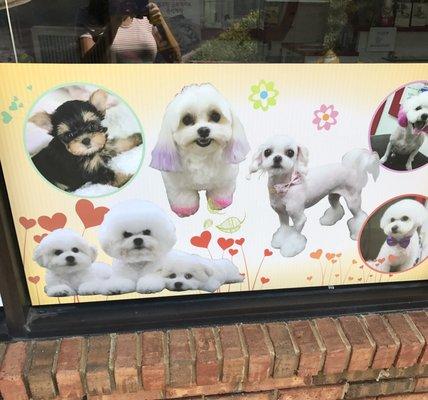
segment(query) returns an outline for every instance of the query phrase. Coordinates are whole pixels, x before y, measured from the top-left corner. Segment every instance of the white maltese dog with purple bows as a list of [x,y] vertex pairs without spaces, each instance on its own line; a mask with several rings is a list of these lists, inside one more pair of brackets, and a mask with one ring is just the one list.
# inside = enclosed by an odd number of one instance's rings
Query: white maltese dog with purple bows
[[232,203],[238,172],[238,164],[244,160],[250,149],[243,126],[226,99],[210,84],[194,85],[184,88],[171,102],[166,109],[158,141],[152,153],[151,167],[161,171],[171,209],[180,217],[187,217],[196,213],[199,208],[199,191],[205,191],[210,206],[214,209],[222,209],[227,207]]

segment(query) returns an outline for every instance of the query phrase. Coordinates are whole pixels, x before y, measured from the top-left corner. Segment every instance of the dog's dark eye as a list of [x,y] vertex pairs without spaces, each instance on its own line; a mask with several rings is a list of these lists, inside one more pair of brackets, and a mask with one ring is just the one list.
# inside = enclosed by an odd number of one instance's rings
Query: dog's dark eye
[[414,110],[419,111],[423,108],[420,106],[419,106]]
[[62,250],[55,250],[54,254],[57,256],[61,255],[63,252]]
[[400,219],[403,221],[408,221],[409,219],[409,217],[408,216],[404,216]]
[[151,235],[151,230],[147,229],[142,232],[144,236],[145,235],[147,236]]
[[391,218],[391,222],[395,222],[395,218]]
[[80,250],[76,247],[73,247],[71,250],[73,251],[71,252],[78,253],[79,251]]
[[289,149],[290,150],[286,150],[285,155],[290,158],[292,158],[294,156],[295,152],[293,150]]
[[268,157],[272,154],[272,150],[270,149],[266,149],[264,152],[264,156],[267,158]]
[[193,275],[189,273],[187,273],[186,275],[185,273],[185,278],[189,280],[193,278]]
[[128,238],[132,236],[133,236],[133,234],[129,232],[125,232],[127,231],[123,232],[123,236],[124,238]]
[[168,277],[169,279],[173,279],[176,278],[176,274],[174,273],[170,274]]
[[216,111],[212,111],[209,117],[211,121],[212,121],[216,123],[220,121],[221,117],[221,115]]
[[195,122],[195,121],[192,115],[188,114],[187,114],[183,117],[182,122],[183,124],[187,126],[193,125]]

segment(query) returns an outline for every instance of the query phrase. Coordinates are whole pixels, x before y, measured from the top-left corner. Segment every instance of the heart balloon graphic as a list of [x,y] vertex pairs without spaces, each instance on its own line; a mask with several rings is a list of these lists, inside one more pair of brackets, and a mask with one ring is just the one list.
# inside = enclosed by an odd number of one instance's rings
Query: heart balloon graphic
[[238,252],[238,250],[236,249],[229,249],[229,252],[231,256],[233,256],[237,254]]
[[40,281],[40,277],[38,276],[32,276],[28,277],[28,279],[31,283],[36,284]]
[[245,238],[239,238],[241,239],[237,239],[235,242],[237,245],[242,246],[244,244],[245,240]]
[[33,236],[34,241],[38,243],[40,243],[43,238],[47,236],[47,234],[45,233],[41,235],[37,235]]
[[266,277],[261,277],[260,280],[263,285],[269,283],[270,281],[270,279]]
[[333,253],[326,253],[326,254],[325,256],[328,261],[332,260],[335,256],[335,254]]
[[46,216],[42,216],[38,218],[38,224],[44,229],[52,232],[53,231],[57,229],[60,229],[64,227],[67,221],[67,217],[63,214],[61,213],[57,213],[50,217]]
[[234,239],[231,239],[219,238],[217,241],[218,244],[223,251],[227,249],[233,245],[234,243]]
[[75,209],[85,228],[85,229],[93,227],[98,226],[103,222],[105,214],[110,210],[106,207],[99,207],[95,208],[92,202],[85,199],[80,199],[76,204]]
[[20,217],[19,220],[20,223],[26,230],[31,228],[35,226],[36,224],[36,220],[34,219],[28,219],[25,217]]
[[269,257],[273,255],[273,252],[271,250],[267,249],[264,250],[264,255],[265,257]]
[[321,250],[323,249],[318,249],[317,251],[313,252],[310,253],[310,257],[314,259],[320,259],[321,256],[323,251]]
[[191,244],[195,246],[196,247],[204,248],[208,248],[209,245],[212,237],[211,233],[208,231],[203,231],[200,236],[195,236],[191,238]]

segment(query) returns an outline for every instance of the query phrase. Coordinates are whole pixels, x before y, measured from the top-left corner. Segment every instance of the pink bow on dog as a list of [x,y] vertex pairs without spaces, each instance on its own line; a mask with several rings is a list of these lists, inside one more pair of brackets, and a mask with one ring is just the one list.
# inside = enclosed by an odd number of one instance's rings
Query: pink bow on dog
[[302,182],[302,178],[299,172],[293,172],[290,182],[281,184],[277,184],[273,186],[277,194],[284,194],[284,195],[288,192],[291,187],[299,184]]

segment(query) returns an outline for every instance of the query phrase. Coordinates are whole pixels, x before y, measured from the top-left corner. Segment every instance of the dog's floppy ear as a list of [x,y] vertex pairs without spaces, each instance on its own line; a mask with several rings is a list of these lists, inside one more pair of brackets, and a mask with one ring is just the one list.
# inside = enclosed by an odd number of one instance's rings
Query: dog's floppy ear
[[35,248],[35,249],[33,253],[33,259],[38,265],[42,267],[46,267],[45,262],[44,251],[45,253],[45,247],[42,242]]
[[308,170],[309,154],[309,152],[307,148],[303,146],[298,146],[297,161],[296,168],[296,172],[298,172],[302,175],[306,175]]
[[51,118],[51,114],[50,114],[45,111],[40,111],[35,114],[31,117],[30,117],[28,121],[33,123],[37,126],[48,131],[50,133],[53,127],[52,124]]
[[260,146],[258,150],[254,153],[249,169],[249,173],[247,177],[247,179],[250,179],[251,175],[259,170],[262,163],[263,152],[264,150],[264,146]]
[[150,165],[153,168],[162,171],[174,172],[181,171],[181,160],[175,143],[173,139],[173,130],[168,111],[167,111],[164,117],[159,135],[158,141],[151,154],[152,158]]
[[403,108],[404,107],[400,107],[400,109],[398,115],[398,122],[401,127],[406,128],[408,125],[408,120],[407,115]]
[[243,161],[250,150],[250,148],[245,132],[244,128],[240,120],[237,116],[235,112],[231,109],[232,123],[232,137],[225,149],[225,158],[226,162],[233,164],[237,164]]
[[88,249],[89,253],[88,255],[90,256],[92,264],[94,261],[95,263],[98,253],[98,252],[96,248],[94,246],[88,245]]
[[99,89],[92,93],[92,94],[89,99],[89,101],[98,111],[104,115],[106,111],[107,105],[108,95],[104,90],[100,89]]

